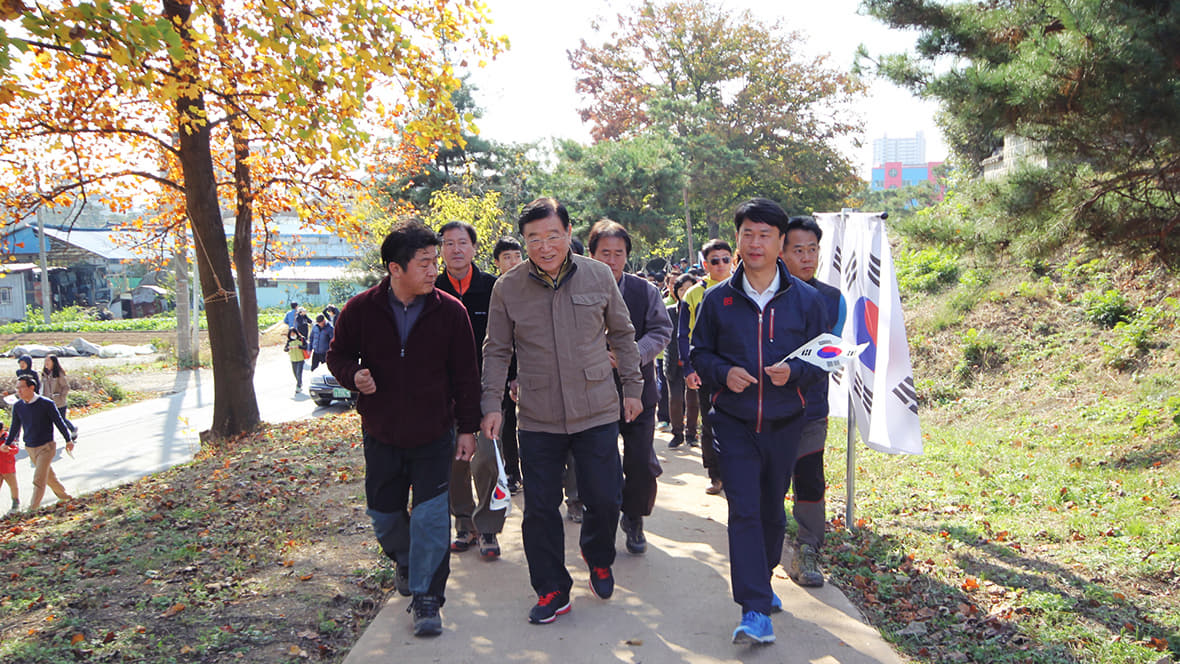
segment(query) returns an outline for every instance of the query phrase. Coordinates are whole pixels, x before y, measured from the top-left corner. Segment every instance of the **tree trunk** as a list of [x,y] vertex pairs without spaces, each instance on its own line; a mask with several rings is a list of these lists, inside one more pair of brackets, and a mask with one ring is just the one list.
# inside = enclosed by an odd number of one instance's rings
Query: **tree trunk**
[[235,157],[234,176],[237,206],[236,210],[233,260],[238,279],[238,288],[242,322],[251,368],[255,367],[259,351],[258,309],[252,245],[252,197],[250,168],[247,161],[250,154],[248,143],[242,135],[240,128],[235,120],[232,124]]
[[[211,149],[211,138],[202,96],[196,83],[200,76],[194,56],[183,61],[173,60],[172,71],[184,84],[182,88],[191,92],[177,97],[177,130],[179,137],[179,154],[184,180],[186,208],[193,234],[199,277],[204,298],[214,377],[214,404],[213,421],[208,437],[222,439],[255,429],[260,419],[253,383],[253,369],[247,347],[230,265],[230,259],[220,213]],[[183,41],[188,44],[187,24],[192,6],[184,0],[163,0],[165,17],[177,26]]]
[[176,355],[179,368],[195,367],[199,363],[194,351],[190,329],[191,299],[187,252],[178,251],[174,255],[172,259],[175,277],[177,330]]

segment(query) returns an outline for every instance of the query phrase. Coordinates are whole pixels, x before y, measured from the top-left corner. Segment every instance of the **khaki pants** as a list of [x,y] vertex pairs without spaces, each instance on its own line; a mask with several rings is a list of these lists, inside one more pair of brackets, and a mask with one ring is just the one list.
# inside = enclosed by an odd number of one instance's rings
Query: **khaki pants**
[[33,485],[34,489],[28,509],[37,509],[44,495],[47,486],[52,490],[59,500],[70,500],[71,497],[57,478],[51,466],[52,461],[56,453],[56,444],[54,440],[39,446],[26,448],[34,468]]
[[[490,510],[490,500],[499,477],[496,451],[493,441],[480,434],[476,434],[477,450],[470,461],[453,460],[450,484],[450,510],[455,519],[456,530],[482,534],[498,534],[502,531],[507,510]],[[475,488],[474,496],[472,492],[473,480]]]

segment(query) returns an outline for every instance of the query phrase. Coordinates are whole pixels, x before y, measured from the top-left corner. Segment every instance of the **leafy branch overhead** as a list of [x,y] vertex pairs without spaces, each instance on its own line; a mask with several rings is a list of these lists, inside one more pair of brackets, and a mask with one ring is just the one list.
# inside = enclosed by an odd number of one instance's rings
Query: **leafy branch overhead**
[[[364,231],[349,210],[364,195],[364,182],[415,164],[424,147],[460,141],[461,119],[449,97],[458,86],[452,67],[495,55],[505,40],[491,36],[481,4],[458,2],[341,2],[340,0],[306,5],[273,0],[211,1],[200,4],[166,0],[161,9],[138,2],[68,3],[32,7],[18,0],[5,0],[0,14],[0,204],[18,221],[40,205],[66,206],[96,195],[117,212],[135,207],[159,216],[145,225],[161,237],[175,242],[187,218],[207,307],[216,385],[214,433],[223,436],[251,429],[258,422],[250,379],[256,347],[245,340],[257,337],[254,287],[254,240],[267,238],[266,224],[272,214],[295,211],[306,223],[323,223],[344,236]],[[235,286],[221,212],[234,201],[234,266],[241,284]],[[252,228],[256,212],[264,227],[259,239]]]
[[841,207],[845,193],[855,188],[854,168],[837,147],[836,141],[855,136],[861,127],[851,114],[851,102],[864,88],[851,74],[832,69],[823,57],[811,58],[802,54],[803,35],[788,31],[782,23],[765,23],[748,12],[727,11],[703,0],[647,1],[615,19],[614,25],[596,24],[599,39],[593,43],[583,40],[568,56],[578,75],[577,88],[583,99],[581,113],[596,140],[634,139],[645,134],[669,139],[683,162],[683,179],[690,211],[710,222],[709,233],[715,236],[720,215],[737,201],[755,194],[769,196],[798,212]]
[[862,51],[862,62],[893,81],[942,103],[941,122],[960,169],[978,174],[984,159],[1001,149],[1005,137],[1031,139],[1047,159],[1048,167],[1024,169],[1002,195],[1000,216],[1020,216],[1051,237],[1050,248],[1080,231],[1093,242],[1123,246],[1134,252],[1148,251],[1172,260],[1180,253],[1177,229],[1180,224],[1180,144],[1180,86],[1176,85],[1180,58],[1180,18],[1171,2],[1106,2],[1098,0],[1056,0],[1040,3],[945,3],[926,0],[865,0],[863,7],[892,28],[918,30],[916,53],[878,56],[873,62]]

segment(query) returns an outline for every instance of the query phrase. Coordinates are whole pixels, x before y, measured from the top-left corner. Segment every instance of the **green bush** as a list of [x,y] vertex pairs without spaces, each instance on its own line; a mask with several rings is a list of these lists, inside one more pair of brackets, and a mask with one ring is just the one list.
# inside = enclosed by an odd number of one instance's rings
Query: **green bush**
[[1097,325],[1108,328],[1115,328],[1119,323],[1128,321],[1134,310],[1123,295],[1118,290],[1109,289],[1101,292],[1088,291],[1082,295],[1083,316],[1086,320]]
[[954,369],[955,373],[960,380],[967,381],[976,370],[988,370],[996,368],[1003,364],[1004,359],[1000,352],[1000,344],[990,333],[985,331],[981,332],[975,328],[971,328],[962,335],[961,356]]
[[958,280],[960,272],[957,255],[933,247],[911,252],[899,252],[895,264],[899,288],[903,291],[936,292],[944,287],[954,283]]

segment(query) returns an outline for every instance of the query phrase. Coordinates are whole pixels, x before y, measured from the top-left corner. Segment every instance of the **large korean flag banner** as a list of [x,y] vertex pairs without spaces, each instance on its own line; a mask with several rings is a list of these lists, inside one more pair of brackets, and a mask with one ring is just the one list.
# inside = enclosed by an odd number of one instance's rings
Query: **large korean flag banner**
[[841,289],[848,311],[841,337],[850,344],[870,344],[859,357],[830,375],[829,403],[831,416],[848,417],[849,392],[860,437],[870,448],[887,453],[921,454],[923,450],[915,389],[898,288],[884,221],[879,213],[829,213],[815,215],[823,232],[817,278]]

